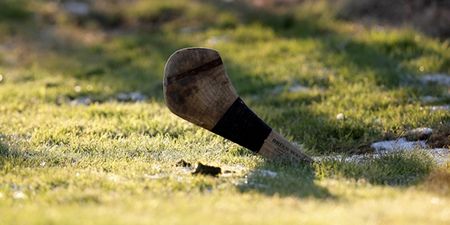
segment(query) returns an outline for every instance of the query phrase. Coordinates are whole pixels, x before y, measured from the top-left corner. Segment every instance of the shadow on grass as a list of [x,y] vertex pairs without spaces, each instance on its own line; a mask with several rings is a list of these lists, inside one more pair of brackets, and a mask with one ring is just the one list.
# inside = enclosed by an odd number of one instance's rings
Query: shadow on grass
[[[291,39],[307,39],[312,38],[319,41],[322,45],[322,49],[317,50],[320,54],[320,58],[324,65],[339,69],[343,67],[348,67],[352,68],[351,74],[345,74],[348,82],[359,82],[364,81],[356,77],[364,78],[364,72],[370,70],[377,76],[375,78],[378,85],[382,85],[387,88],[397,88],[401,87],[404,74],[417,74],[417,70],[412,71],[406,68],[399,67],[402,61],[412,60],[421,55],[436,55],[443,56],[440,52],[426,48],[416,41],[413,36],[407,36],[387,42],[379,42],[367,43],[356,39],[350,35],[341,32],[321,21],[320,16],[312,14],[304,15],[296,15],[297,11],[277,12],[273,10],[261,8],[257,8],[244,1],[238,1],[228,2],[217,0],[210,1],[199,0],[218,9],[235,14],[237,18],[242,18],[243,22],[247,24],[260,24],[274,31],[276,36]],[[450,64],[449,62],[443,64],[438,70],[445,71]]]
[[318,179],[348,179],[354,182],[366,182],[373,185],[389,186],[401,188],[419,184],[425,181],[429,174],[433,171],[434,165],[431,158],[423,153],[417,152],[410,152],[385,155],[379,158],[369,159],[365,161],[359,161],[349,162],[342,160],[325,160],[320,162],[316,162],[312,167],[308,166],[283,162],[271,162],[267,161],[260,165],[247,175],[245,180],[237,186],[238,190],[243,193],[250,193],[255,192],[270,196],[305,198],[311,198],[331,200],[338,200],[338,197],[330,193],[327,187],[321,186],[316,183]]
[[401,152],[397,153],[387,154],[378,158],[368,159],[363,161],[325,160],[317,164],[317,175],[323,177],[342,177],[355,180],[363,180],[372,184],[380,185],[399,186],[407,186],[420,183],[434,168],[433,160],[429,156],[422,152]]
[[[29,69],[48,72],[51,76],[69,78],[77,83],[81,90],[75,91],[68,89],[62,94],[71,99],[87,96],[91,96],[96,100],[105,100],[121,92],[131,92],[138,91],[157,101],[162,101],[162,81],[164,64],[169,55],[178,49],[190,45],[179,40],[167,36],[165,32],[157,28],[142,30],[138,28],[120,27],[110,27],[100,24],[98,29],[89,29],[86,24],[76,24],[76,20],[65,14],[69,21],[59,24],[51,21],[56,18],[48,19],[41,15],[34,15],[28,4],[8,0],[0,3],[0,25],[7,27],[1,30],[14,39],[15,43],[11,44],[11,48],[24,51],[25,59],[20,59],[21,67]],[[22,76],[19,80],[28,81],[33,80],[36,76],[34,71]],[[57,88],[59,84],[49,80],[46,89]],[[95,17],[88,17],[86,23],[96,23]],[[91,84],[97,87],[93,90],[85,87]],[[56,101],[56,96],[52,96],[52,101]],[[60,13],[65,13],[62,8]]]
[[306,165],[300,165],[292,163],[288,163],[281,161],[276,161],[274,162],[266,162],[260,165],[247,175],[244,181],[237,186],[238,190],[243,193],[256,192],[271,196],[307,198],[328,199],[335,199],[336,197],[331,194],[326,188],[320,186],[315,183],[316,177],[313,167]]
[[[141,91],[158,101],[162,101],[162,88],[161,84],[164,62],[174,50],[192,45],[170,37],[160,30],[150,33],[133,30],[117,34],[114,39],[118,47],[110,49],[97,45],[90,45],[68,38],[74,43],[69,46],[49,45],[38,39],[26,40],[39,51],[48,52],[61,59],[52,65],[51,71],[67,77],[73,77],[78,80],[95,82],[113,89],[112,93],[124,91]],[[377,84],[388,89],[402,88],[402,74],[415,72],[397,66],[404,60],[410,60],[423,53],[434,54],[411,40],[401,40],[396,43],[367,44],[353,39],[319,23],[315,17],[297,17],[292,14],[278,14],[267,11],[256,10],[242,2],[224,3],[220,1],[203,1],[221,10],[226,10],[232,13],[236,13],[248,23],[259,23],[273,30],[277,36],[292,39],[301,39],[312,38],[320,41],[322,47],[318,51],[324,65],[339,70],[349,66],[352,71],[341,74],[347,83],[364,82],[365,77],[364,72],[371,71]],[[327,96],[302,96],[291,99],[285,99],[277,97],[250,105],[265,107],[263,118],[272,126],[288,131],[287,135],[301,137],[306,145],[321,154],[333,152],[347,152],[355,150],[355,143],[367,141],[367,136],[380,135],[380,131],[375,127],[371,127],[357,121],[351,124],[327,119],[327,117],[308,108],[311,103],[323,101]],[[259,165],[257,169],[248,175],[246,182],[238,186],[239,190],[243,192],[255,191],[269,195],[323,198],[334,198],[327,189],[315,184],[315,169],[275,162]],[[411,177],[417,174],[427,174],[430,168],[412,158],[402,156],[389,159],[377,160],[367,164],[338,163],[334,162],[322,164],[326,171],[333,171],[347,178],[358,179],[366,179],[373,184],[412,184]],[[279,84],[255,77],[241,65],[226,62],[230,74],[244,94],[250,94],[261,88],[274,87]],[[32,165],[39,166],[39,157],[18,152],[1,147],[2,159],[19,160],[23,158],[32,160]],[[261,175],[260,170],[272,170],[278,173],[274,178]],[[56,33],[48,32],[49,38],[60,42],[66,42]],[[278,115],[272,114],[279,107],[290,107]],[[92,94],[82,91],[70,97],[75,97]],[[406,49],[415,49],[407,54],[400,54]],[[76,71],[67,72],[67,64]],[[103,93],[92,93],[99,95]]]
[[[314,56],[326,68],[332,68],[342,82],[337,85],[346,85],[372,83],[382,91],[401,90],[410,93],[409,79],[404,74],[418,74],[417,70],[402,65],[423,55],[431,55],[445,58],[441,53],[421,45],[414,39],[414,35],[407,35],[388,41],[373,42],[369,43],[340,31],[326,23],[322,22],[320,16],[311,14],[303,15],[295,15],[296,11],[290,11],[283,13],[255,7],[243,1],[226,2],[222,1],[211,1],[199,0],[221,10],[229,12],[239,18],[246,24],[258,24],[273,31],[276,37],[295,40],[315,39],[319,42],[319,48]],[[270,103],[264,106],[270,112],[276,112],[276,108],[283,106],[285,110],[282,115],[272,115],[265,113],[273,125],[287,131],[289,135],[300,137],[307,147],[313,149],[318,153],[325,154],[332,152],[350,153],[366,151],[358,147],[371,142],[375,139],[382,139],[385,131],[375,123],[368,124],[361,119],[351,118],[345,121],[336,121],[321,113],[308,108],[309,103],[318,103],[336,98],[326,93],[320,96],[310,97],[301,96],[297,98],[284,99],[279,97],[264,96],[270,101],[258,101],[258,105]],[[376,112],[387,109],[391,104],[380,102],[372,102],[364,105],[365,109]],[[405,104],[412,99],[408,94],[398,98],[394,104]],[[441,64],[438,70],[444,71],[449,68],[450,62]],[[342,86],[334,86],[330,85],[329,89],[338,89],[343,92]],[[244,71],[237,71],[244,76],[249,73]],[[353,110],[351,105],[345,107]],[[430,124],[426,126],[435,126],[438,124]]]
[[[80,81],[86,86],[90,81],[101,87],[93,91],[83,88],[79,91],[69,91],[62,93],[71,99],[84,96],[92,96],[102,99],[107,99],[119,92],[140,91],[156,101],[162,101],[162,77],[164,64],[169,55],[177,49],[193,45],[157,28],[151,31],[135,29],[119,29],[99,44],[86,44],[74,37],[62,37],[60,33],[35,27],[31,32],[41,33],[46,39],[22,37],[39,52],[49,52],[54,62],[46,62],[50,72]],[[248,24],[257,23],[274,31],[276,36],[289,39],[316,39],[321,43],[317,53],[324,67],[333,68],[347,84],[366,82],[368,70],[379,87],[387,90],[401,88],[404,74],[414,74],[414,71],[398,67],[402,61],[411,60],[422,54],[438,54],[421,46],[413,39],[403,39],[390,43],[365,43],[335,30],[321,22],[318,18],[287,13],[278,13],[267,10],[257,9],[243,1],[235,1],[228,3],[221,1],[210,1],[198,0],[219,10],[229,12]],[[252,94],[265,95],[266,100],[251,102],[249,103],[268,110],[260,110],[271,125],[286,131],[288,136],[302,137],[304,144],[322,155],[331,152],[358,152],[355,143],[364,144],[374,137],[382,137],[382,129],[372,124],[366,124],[359,120],[341,122],[331,120],[326,116],[307,107],[312,103],[319,103],[333,97],[325,94],[313,96],[302,95],[290,98],[270,97],[270,95],[259,91],[281,85],[267,80],[246,70],[243,63],[230,63],[231,60],[225,60],[230,75],[237,88],[239,93],[246,95]],[[30,14],[13,1],[8,1],[4,5],[12,14],[7,18]],[[373,103],[370,109],[375,111],[389,107],[389,104]],[[282,116],[270,113],[280,107],[284,109]],[[100,31],[107,33],[111,28],[102,27]],[[26,32],[21,34],[19,29],[16,36],[26,36]],[[45,43],[47,39],[54,40],[51,44]],[[0,19],[0,22],[9,23],[6,19]],[[406,97],[398,101],[409,101]],[[37,25],[29,21],[32,27]],[[40,65],[40,61],[33,63]],[[48,88],[52,88],[50,83]]]

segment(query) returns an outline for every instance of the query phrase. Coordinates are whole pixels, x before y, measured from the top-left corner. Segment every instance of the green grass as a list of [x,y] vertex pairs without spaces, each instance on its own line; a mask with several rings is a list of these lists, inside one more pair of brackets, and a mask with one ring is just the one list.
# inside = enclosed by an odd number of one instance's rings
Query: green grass
[[[0,3],[0,172],[0,224],[196,224],[201,223],[224,224],[425,224],[448,224],[450,220],[449,165],[437,166],[426,154],[415,152],[389,155],[362,163],[326,161],[307,167],[300,165],[267,161],[243,148],[199,128],[171,114],[164,104],[162,93],[163,64],[173,51],[187,46],[203,46],[215,48],[221,53],[233,84],[247,104],[270,125],[293,141],[303,144],[310,155],[354,154],[373,141],[385,138],[388,134],[397,137],[415,127],[439,128],[450,121],[449,111],[430,111],[427,104],[420,102],[421,96],[437,96],[441,104],[449,104],[448,87],[436,85],[423,85],[417,80],[421,75],[431,73],[450,73],[449,40],[436,40],[409,29],[374,27],[336,20],[332,9],[324,2],[310,3],[284,10],[256,9],[241,2],[227,3],[220,1],[139,1],[115,5],[108,1],[97,1],[88,16],[75,16],[59,9],[56,3],[41,1],[7,1]],[[235,171],[231,176],[208,177],[196,176],[174,165],[179,159],[219,166]],[[124,103],[113,100],[119,92],[139,91],[150,97],[146,102]],[[88,96],[98,102],[87,106],[69,104],[70,99]],[[308,86],[309,91],[291,92],[289,88],[298,85]],[[261,176],[261,169],[277,172],[277,177]],[[345,120],[336,120],[337,113],[345,113]]]

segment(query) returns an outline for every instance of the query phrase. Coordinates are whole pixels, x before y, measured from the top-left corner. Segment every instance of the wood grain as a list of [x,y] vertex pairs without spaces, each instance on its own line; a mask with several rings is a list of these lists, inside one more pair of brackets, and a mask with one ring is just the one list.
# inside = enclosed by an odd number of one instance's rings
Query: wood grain
[[284,159],[284,158],[297,160],[298,161],[304,161],[310,163],[314,162],[310,157],[303,153],[298,147],[291,143],[278,133],[273,130],[266,139],[263,145],[259,151],[259,153],[266,158],[273,159]]

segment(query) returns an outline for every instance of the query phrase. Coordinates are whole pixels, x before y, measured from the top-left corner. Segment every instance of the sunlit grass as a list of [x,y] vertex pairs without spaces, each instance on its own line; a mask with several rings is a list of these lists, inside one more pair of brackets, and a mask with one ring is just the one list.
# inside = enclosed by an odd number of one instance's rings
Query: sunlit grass
[[[177,49],[190,46],[206,46],[219,50],[234,86],[248,105],[270,125],[293,141],[303,144],[309,154],[316,156],[340,154],[347,155],[360,151],[360,147],[384,138],[388,134],[398,137],[411,128],[422,127],[436,128],[450,120],[448,111],[433,111],[420,101],[421,96],[430,95],[440,97],[440,104],[449,104],[448,87],[422,84],[416,79],[426,73],[450,73],[450,54],[448,42],[432,39],[413,30],[373,27],[335,20],[329,7],[323,3],[310,3],[290,10],[286,13],[256,10],[239,2],[175,1],[139,1],[115,5],[107,1],[96,1],[92,16],[72,16],[51,1],[28,1],[24,5],[10,0],[0,4],[0,114],[0,224],[172,224],[176,223],[195,224],[206,222],[216,224],[286,224],[290,223],[327,224],[371,223],[376,224],[445,224],[449,223],[448,167],[436,165],[427,154],[417,152],[389,155],[364,162],[324,161],[309,167],[265,160],[247,150],[176,117],[165,106],[162,94],[162,80],[164,64],[169,55]],[[181,158],[191,163],[202,162],[236,172],[216,178],[191,175],[189,171],[174,166]],[[149,97],[145,102],[121,103],[115,98],[120,92],[138,91]],[[91,105],[73,104],[72,99],[90,97],[96,102]],[[278,173],[273,177],[260,175],[262,169]],[[335,119],[338,113],[345,115],[345,120]]]

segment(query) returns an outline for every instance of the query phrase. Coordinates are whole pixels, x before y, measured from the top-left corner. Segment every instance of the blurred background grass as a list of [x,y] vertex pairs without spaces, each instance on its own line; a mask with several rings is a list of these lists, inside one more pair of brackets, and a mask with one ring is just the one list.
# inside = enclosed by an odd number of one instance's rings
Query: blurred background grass
[[[2,94],[0,100],[9,103],[9,107],[3,106],[4,111],[36,107],[42,103],[61,105],[70,101],[86,98],[93,103],[105,102],[120,93],[138,91],[158,102],[162,101],[162,76],[165,60],[177,49],[190,46],[203,46],[216,48],[222,53],[230,76],[239,93],[267,121],[293,139],[297,139],[317,153],[338,152],[360,152],[369,142],[392,135],[399,136],[408,129],[420,126],[439,127],[448,120],[448,113],[440,111],[431,113],[419,107],[449,103],[448,87],[440,85],[421,85],[417,78],[427,73],[450,73],[450,54],[448,50],[447,1],[350,1],[240,0],[214,1],[199,0],[191,1],[178,0],[160,1],[45,1],[5,0],[0,3],[0,39],[1,43],[0,66]],[[433,103],[420,101],[426,95],[435,99]],[[335,115],[345,112],[346,120],[336,120]]]
[[[325,160],[311,168],[266,161],[244,149],[176,117],[163,105],[162,84],[164,64],[171,53],[180,48],[198,46],[215,48],[221,53],[229,75],[238,92],[251,108],[273,127],[293,141],[304,144],[309,155],[348,155],[373,152],[369,145],[375,141],[396,139],[416,127],[431,127],[437,134],[435,147],[447,147],[450,140],[449,87],[445,82],[423,82],[428,75],[447,77],[450,72],[448,1],[403,0],[399,1],[348,0],[333,1],[259,0],[165,0],[155,1],[133,0],[79,0],[61,1],[39,0],[1,0],[0,9],[0,223],[48,223],[145,224],[154,221],[164,224],[177,222],[197,224],[206,220],[219,224],[233,224],[251,221],[258,224],[291,223],[365,223],[368,218],[379,224],[448,223],[449,167],[439,169],[426,152],[399,153],[365,161]],[[237,173],[217,178],[196,176],[173,166],[180,159],[232,168]],[[263,170],[278,174],[274,177],[260,175]],[[123,100],[131,92],[139,100]]]

